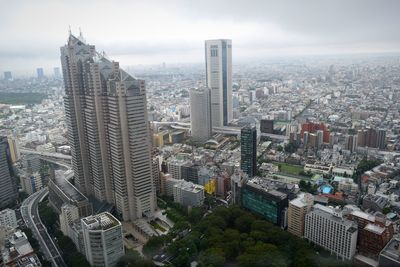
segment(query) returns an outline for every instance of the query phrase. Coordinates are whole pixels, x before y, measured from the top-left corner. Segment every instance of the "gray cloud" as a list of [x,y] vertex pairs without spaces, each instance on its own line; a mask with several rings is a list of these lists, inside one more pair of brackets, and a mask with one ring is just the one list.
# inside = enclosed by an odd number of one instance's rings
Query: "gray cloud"
[[[59,47],[66,42],[68,25],[72,25],[74,32],[81,25],[89,42],[112,57],[130,56],[132,62],[120,62],[125,64],[138,63],[142,64],[166,61],[203,61],[203,40],[211,38],[233,38],[234,57],[239,59],[279,54],[294,54],[357,52],[385,52],[400,51],[400,17],[397,13],[400,9],[400,1],[394,0],[303,0],[299,1],[285,0],[210,0],[194,1],[178,0],[164,1],[160,0],[134,1],[88,0],[56,1],[52,0],[32,1],[25,0],[17,1],[0,0],[3,7],[0,11],[0,71],[7,69],[25,69],[43,65],[49,69],[58,62],[59,54]],[[19,66],[25,61],[24,66]]]
[[321,42],[328,40],[332,42],[365,41],[376,41],[378,37],[388,41],[400,41],[400,31],[397,29],[400,24],[400,17],[398,13],[400,9],[400,1],[394,0],[307,0],[298,1],[284,0],[279,1],[259,0],[246,1],[242,0],[231,1],[227,0],[219,1],[205,0],[199,5],[195,5],[189,4],[185,6],[185,12],[181,13],[192,19],[194,16],[200,19],[206,17],[217,20],[228,19],[243,21],[271,22],[290,32],[301,33],[322,39]]

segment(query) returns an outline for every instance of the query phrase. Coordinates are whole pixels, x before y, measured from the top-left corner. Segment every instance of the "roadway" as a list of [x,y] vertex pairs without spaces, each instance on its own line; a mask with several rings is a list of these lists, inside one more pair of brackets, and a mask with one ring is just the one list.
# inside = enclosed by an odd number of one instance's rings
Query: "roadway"
[[38,207],[39,202],[41,202],[48,193],[48,188],[44,188],[39,191],[31,195],[26,199],[23,202],[20,209],[22,217],[27,227],[31,229],[34,236],[39,242],[39,244],[46,258],[47,259],[52,262],[52,266],[59,267],[67,267],[63,260],[60,252],[52,239],[48,233],[46,228],[40,219]]
[[19,150],[21,154],[34,154],[46,157],[62,159],[69,160],[73,159],[72,158],[72,156],[63,154],[62,153],[50,152],[46,152],[38,151],[31,149],[24,148],[20,148]]
[[[152,123],[158,126],[159,125],[167,125],[175,129],[185,130],[189,131],[190,129],[190,123],[188,122],[162,122],[152,121]],[[221,127],[213,127],[213,132],[216,133],[226,134],[233,135],[240,135],[241,131],[241,127],[234,127],[225,126]],[[265,133],[261,133],[262,138],[263,137],[268,137],[272,139],[284,141],[289,140],[289,136]]]
[[21,148],[19,151],[23,154],[32,154],[39,155],[40,159],[60,166],[66,169],[66,170],[70,170],[71,168],[71,161],[72,157],[70,155],[60,154],[62,153],[42,152],[25,148]]

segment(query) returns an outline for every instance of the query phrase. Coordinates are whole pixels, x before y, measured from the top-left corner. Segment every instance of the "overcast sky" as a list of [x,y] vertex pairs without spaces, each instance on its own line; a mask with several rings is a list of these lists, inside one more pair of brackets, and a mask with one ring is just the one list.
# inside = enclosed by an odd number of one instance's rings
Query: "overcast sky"
[[394,0],[250,0],[139,0],[110,1],[102,0],[0,0],[0,71],[10,70],[16,73],[34,73],[36,68],[42,65],[48,73],[54,66],[59,66],[59,48],[67,41],[69,24],[73,33],[78,35],[80,26],[87,42],[95,45],[99,52],[103,50],[113,59],[121,61],[121,66],[141,64],[181,63],[204,62],[204,39],[227,38],[232,39],[234,61],[257,59],[272,56],[382,52],[400,52],[400,1]]

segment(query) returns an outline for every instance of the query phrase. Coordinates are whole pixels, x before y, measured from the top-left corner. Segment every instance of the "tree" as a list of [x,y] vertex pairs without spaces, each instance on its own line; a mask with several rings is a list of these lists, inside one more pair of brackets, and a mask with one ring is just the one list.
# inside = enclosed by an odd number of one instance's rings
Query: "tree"
[[[241,267],[276,266],[326,266],[319,264],[322,257],[315,255],[314,250],[310,244],[272,224],[264,220],[257,220],[253,214],[237,206],[233,205],[228,207],[218,207],[214,209],[212,213],[200,219],[191,223],[192,231],[185,236],[167,245],[167,250],[168,254],[173,257],[172,262],[173,266],[188,266],[190,262],[196,259],[199,263],[199,267],[216,267],[223,266],[227,262],[236,264],[235,266]],[[338,262],[335,258],[323,255],[333,264]],[[312,184],[305,182],[301,183],[312,189]]]
[[200,221],[203,216],[205,212],[203,208],[197,207],[191,209],[188,215],[188,218],[189,222],[194,223]]
[[152,261],[146,259],[141,256],[137,251],[133,250],[128,250],[123,257],[121,257],[117,264],[117,267],[126,267],[130,266],[135,267],[151,267],[155,266],[152,262]]
[[311,184],[311,182],[309,181],[305,182],[307,181],[301,180],[299,184],[300,189],[305,192],[311,193],[312,194],[316,193],[317,189],[318,189],[318,185],[314,184],[316,185]]
[[149,257],[152,257],[157,254],[159,250],[163,247],[164,243],[164,237],[162,236],[155,236],[151,237],[145,245],[144,245],[142,250],[145,255]]
[[285,152],[289,153],[293,153],[296,152],[299,146],[299,145],[294,142],[289,142],[284,148]]
[[300,248],[295,250],[293,262],[293,266],[315,266],[315,264],[313,258],[312,251],[305,249],[307,248],[301,247]]
[[207,250],[199,256],[199,267],[205,267],[209,266],[218,267],[223,267],[225,263],[225,256],[224,251],[220,248],[212,248]]
[[53,211],[51,207],[48,206],[48,202],[41,202],[40,204],[39,202],[38,210],[42,221],[46,226],[49,232],[53,234],[56,230],[56,226],[58,219],[58,214]]
[[63,257],[64,260],[67,266],[77,266],[90,267],[90,265],[82,254],[78,252],[73,242],[69,237],[65,236],[60,236],[58,239],[58,244],[62,251]]
[[386,215],[386,214],[390,213],[392,209],[390,208],[392,207],[385,207],[384,209],[383,207],[382,213]]
[[237,257],[237,261],[240,267],[270,266],[276,267],[287,266],[287,261],[285,257],[279,250],[277,247],[271,244],[266,244],[259,242],[257,244],[247,249],[245,253]]
[[239,230],[240,232],[244,232],[246,233],[250,232],[252,223],[256,219],[251,215],[245,215],[238,217],[235,221],[235,228]]

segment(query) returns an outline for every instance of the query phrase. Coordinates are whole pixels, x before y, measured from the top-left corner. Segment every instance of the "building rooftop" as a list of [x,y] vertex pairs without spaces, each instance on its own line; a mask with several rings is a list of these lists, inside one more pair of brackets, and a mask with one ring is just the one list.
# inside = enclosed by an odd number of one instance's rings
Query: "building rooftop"
[[88,229],[93,230],[107,230],[111,228],[122,224],[117,220],[114,216],[107,212],[106,212],[98,214],[86,217],[81,219]]
[[351,212],[352,215],[367,220],[371,222],[375,222],[375,216],[362,211],[356,210],[355,210]]
[[364,263],[369,264],[369,266],[374,267],[378,267],[379,265],[379,263],[373,259],[366,257],[360,254],[356,254],[354,257],[354,259]]
[[83,201],[88,200],[83,194],[66,179],[65,178],[64,172],[61,170],[57,170],[59,171],[55,171],[55,176],[54,180],[53,180],[58,187],[62,190],[67,197],[75,201],[79,202]]
[[380,195],[375,195],[369,194],[364,197],[363,201],[368,200],[366,201],[371,201],[378,205],[379,207],[384,208],[389,201],[387,197],[384,197]]
[[347,231],[353,232],[357,231],[357,227],[355,223],[354,222],[347,219],[343,218],[343,214],[341,209],[328,206],[324,206],[319,204],[315,204],[312,212],[320,216],[322,216],[341,223],[347,226],[348,227]]
[[392,238],[381,252],[380,255],[398,261],[400,264],[400,238]]
[[10,262],[15,261],[22,258],[23,257],[31,255],[35,252],[34,251],[27,238],[24,232],[22,232],[19,230],[13,234],[8,240],[9,244],[6,249],[2,252],[3,259],[6,264]]
[[8,208],[0,211],[0,215],[4,215],[11,212],[16,212],[13,210]]
[[300,208],[310,205],[312,205],[313,201],[313,196],[310,194],[306,194],[303,193],[299,194],[297,198],[296,198],[291,201],[290,200],[290,204]]
[[178,183],[174,185],[174,187],[178,187],[182,189],[183,190],[191,192],[196,193],[200,192],[204,190],[204,186],[199,185],[194,183],[183,180],[178,180]]
[[369,223],[369,224],[366,225],[364,229],[368,230],[369,231],[380,235],[381,234],[385,231],[385,228],[383,228],[377,225]]
[[287,194],[275,190],[276,186],[275,184],[270,181],[270,180],[259,177],[254,177],[247,181],[247,185],[251,186],[252,187],[265,192],[278,198],[282,200],[286,198],[287,198]]
[[333,182],[338,182],[338,183],[342,182],[347,183],[354,183],[354,180],[351,178],[343,177],[339,176],[335,176]]

